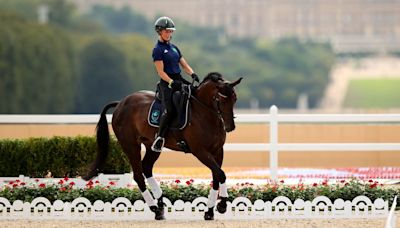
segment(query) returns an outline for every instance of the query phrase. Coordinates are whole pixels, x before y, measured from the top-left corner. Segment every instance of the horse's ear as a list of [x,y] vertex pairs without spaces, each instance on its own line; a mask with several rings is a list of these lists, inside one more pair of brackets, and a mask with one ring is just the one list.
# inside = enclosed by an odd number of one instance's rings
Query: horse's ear
[[239,79],[229,84],[231,88],[232,87],[233,88],[234,87],[240,83],[243,78],[244,77],[240,77]]

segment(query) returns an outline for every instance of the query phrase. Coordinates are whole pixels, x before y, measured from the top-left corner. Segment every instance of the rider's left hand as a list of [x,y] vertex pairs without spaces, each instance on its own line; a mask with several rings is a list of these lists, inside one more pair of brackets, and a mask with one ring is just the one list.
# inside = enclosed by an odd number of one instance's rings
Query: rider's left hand
[[197,74],[193,73],[191,75],[192,79],[196,81],[197,82],[199,82],[199,76],[198,78]]

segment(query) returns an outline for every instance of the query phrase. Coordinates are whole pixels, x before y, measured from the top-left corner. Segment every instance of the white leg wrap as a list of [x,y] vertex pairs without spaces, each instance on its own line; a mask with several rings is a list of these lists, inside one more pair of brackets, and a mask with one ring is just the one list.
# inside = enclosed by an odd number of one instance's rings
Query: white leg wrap
[[156,205],[155,201],[153,197],[149,191],[150,190],[146,190],[146,191],[141,193],[146,203],[149,207],[152,206],[156,206]]
[[208,208],[214,207],[216,204],[216,203],[218,196],[218,191],[213,189],[210,189],[209,196],[208,195],[208,200],[207,204]]
[[157,181],[156,181],[154,177],[149,177],[151,178],[147,178],[147,182],[149,185],[154,197],[157,199],[159,199],[160,198],[162,194],[162,190],[159,185]]
[[219,192],[219,196],[224,197],[228,197],[227,186],[226,187],[226,182],[224,183],[219,185],[220,187]]

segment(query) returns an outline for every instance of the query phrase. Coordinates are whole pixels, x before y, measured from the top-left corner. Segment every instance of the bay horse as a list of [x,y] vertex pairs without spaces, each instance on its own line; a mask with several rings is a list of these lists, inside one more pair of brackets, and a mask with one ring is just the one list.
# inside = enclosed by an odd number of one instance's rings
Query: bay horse
[[[226,138],[226,133],[235,129],[233,108],[237,99],[234,87],[240,83],[242,78],[232,82],[226,81],[220,73],[212,72],[207,75],[202,82],[198,85],[190,99],[191,117],[187,126],[182,131],[169,131],[166,136],[165,147],[177,151],[183,150],[177,144],[179,140],[184,139],[191,153],[201,162],[212,171],[213,186],[209,193],[207,205],[208,209],[204,216],[205,220],[214,220],[214,208],[216,204],[219,190],[220,201],[217,206],[217,210],[221,213],[225,213],[227,206],[226,202],[228,197],[225,172],[221,169],[224,153],[223,148]],[[151,211],[155,213],[155,220],[165,219],[162,191],[159,185],[153,176],[152,169],[160,154],[151,150],[151,146],[155,138],[157,128],[149,125],[147,121],[149,109],[155,97],[154,92],[146,91],[138,91],[117,102],[111,102],[104,107],[100,115],[100,119],[96,127],[97,149],[96,158],[88,174],[83,179],[87,180],[91,179],[99,173],[103,167],[108,153],[109,141],[109,133],[106,115],[108,109],[115,107],[112,119],[112,127],[120,145],[127,156],[133,171],[134,179],[138,185],[144,199]],[[141,143],[146,147],[145,157],[141,160]],[[152,193],[146,189],[145,177]]]

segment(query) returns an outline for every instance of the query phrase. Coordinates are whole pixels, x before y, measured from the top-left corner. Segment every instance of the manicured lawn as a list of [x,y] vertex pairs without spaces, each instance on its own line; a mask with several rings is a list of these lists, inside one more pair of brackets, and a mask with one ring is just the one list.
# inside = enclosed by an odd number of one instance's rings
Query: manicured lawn
[[356,80],[351,80],[348,87],[347,93],[345,97],[344,103],[344,107],[349,108],[400,108],[400,79],[358,79]]

